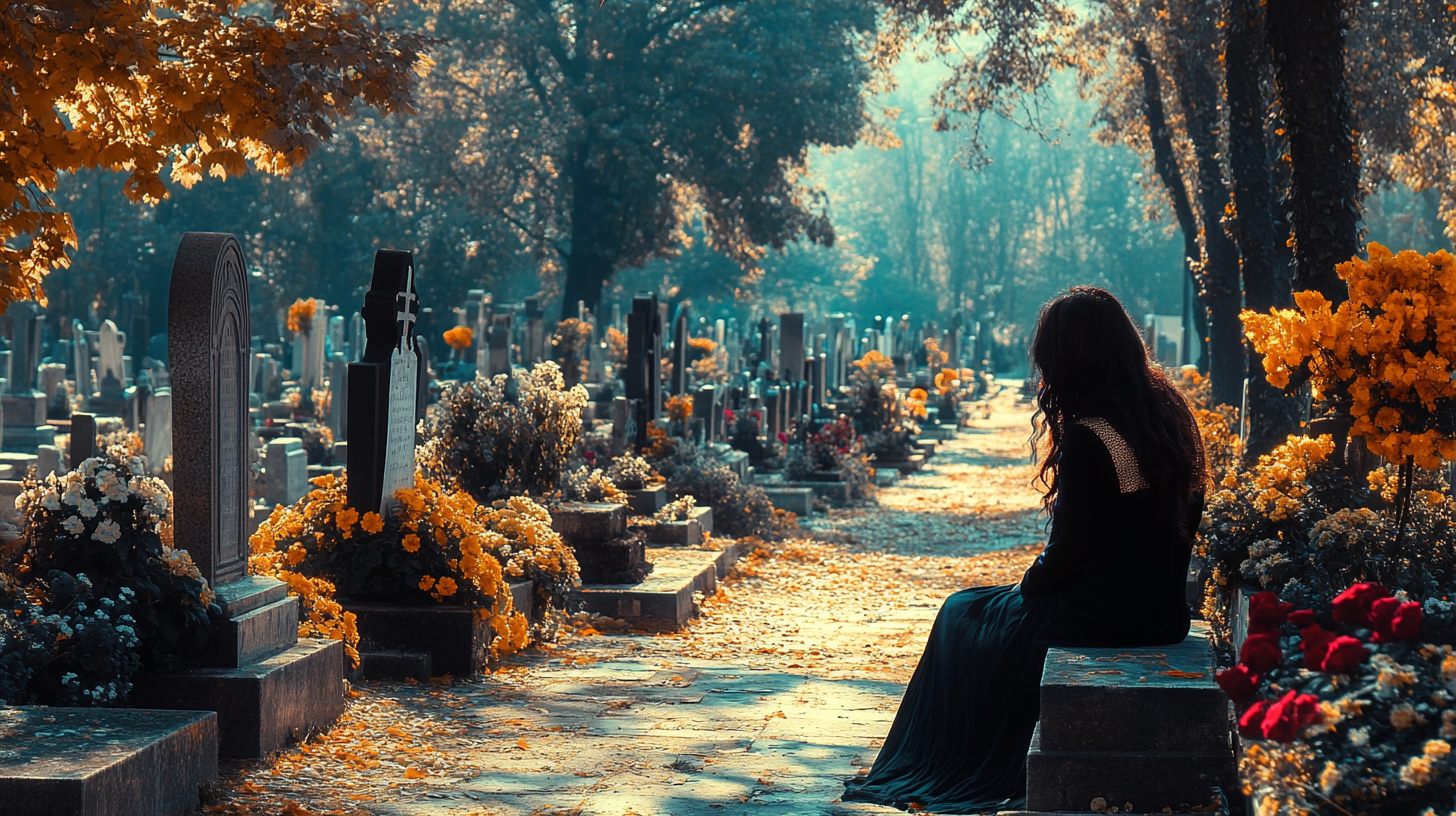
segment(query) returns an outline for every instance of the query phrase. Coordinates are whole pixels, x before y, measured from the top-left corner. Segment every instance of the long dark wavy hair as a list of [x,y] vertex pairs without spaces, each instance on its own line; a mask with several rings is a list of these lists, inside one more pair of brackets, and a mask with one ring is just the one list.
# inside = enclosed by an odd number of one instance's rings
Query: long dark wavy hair
[[1058,461],[1067,430],[1076,420],[1098,416],[1111,424],[1132,448],[1146,481],[1167,498],[1156,503],[1182,519],[1194,492],[1202,488],[1206,479],[1205,457],[1200,434],[1186,399],[1165,377],[1160,366],[1150,366],[1143,339],[1120,302],[1111,293],[1096,287],[1077,286],[1046,304],[1040,312],[1030,350],[1032,366],[1041,379],[1036,396],[1038,410],[1033,418],[1033,443],[1046,449],[1036,478],[1046,487],[1044,506],[1050,512],[1059,490]]

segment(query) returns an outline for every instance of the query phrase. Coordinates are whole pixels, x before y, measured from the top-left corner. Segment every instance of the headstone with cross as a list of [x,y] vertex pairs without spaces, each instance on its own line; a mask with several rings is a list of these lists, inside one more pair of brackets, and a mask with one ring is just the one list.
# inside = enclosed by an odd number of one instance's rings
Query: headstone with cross
[[362,361],[348,365],[347,463],[349,504],[361,512],[386,512],[393,507],[394,491],[414,485],[415,463],[415,427],[420,359],[413,331],[418,308],[412,253],[404,251],[377,250],[372,280],[361,310],[367,338]]

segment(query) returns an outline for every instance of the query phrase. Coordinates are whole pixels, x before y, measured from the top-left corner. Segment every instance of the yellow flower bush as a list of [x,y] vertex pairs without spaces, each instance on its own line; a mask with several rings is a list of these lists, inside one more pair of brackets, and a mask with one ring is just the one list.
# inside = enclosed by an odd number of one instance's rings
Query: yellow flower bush
[[300,634],[341,639],[352,649],[358,642],[351,614],[342,611],[333,594],[355,599],[418,604],[445,603],[470,607],[489,622],[496,636],[490,650],[493,658],[520,650],[530,641],[530,621],[514,608],[509,583],[532,579],[541,618],[549,605],[562,606],[566,593],[579,579],[574,555],[552,529],[548,511],[521,495],[489,505],[478,504],[468,493],[445,489],[417,472],[415,486],[395,493],[399,506],[390,518],[348,507],[346,481],[326,475],[313,480],[314,490],[292,507],[278,507],[251,540],[253,571],[285,579],[304,604],[307,620],[300,626]]
[[1296,309],[1274,309],[1268,315],[1245,311],[1242,316],[1247,334],[1263,358],[1268,381],[1284,389],[1295,375],[1307,372],[1317,398],[1348,394],[1353,425],[1350,434],[1364,438],[1370,451],[1395,462],[1410,460],[1423,469],[1435,470],[1443,459],[1456,459],[1456,382],[1451,381],[1456,353],[1456,257],[1443,250],[1426,256],[1409,250],[1394,254],[1374,241],[1367,246],[1368,261],[1355,258],[1336,269],[1347,285],[1350,299],[1335,308],[1317,291],[1295,293]]
[[308,334],[312,329],[312,322],[318,307],[318,303],[314,298],[296,300],[289,308],[286,322],[288,330],[292,332]]

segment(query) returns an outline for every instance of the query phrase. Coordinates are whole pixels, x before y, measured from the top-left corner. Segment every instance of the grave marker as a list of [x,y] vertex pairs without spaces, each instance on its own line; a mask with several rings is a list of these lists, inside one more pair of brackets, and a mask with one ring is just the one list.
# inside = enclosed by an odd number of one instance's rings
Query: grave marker
[[780,317],[780,326],[778,378],[793,384],[805,380],[805,348],[804,317],[803,313],[782,313]]
[[167,459],[172,456],[172,395],[170,389],[159,389],[147,397],[146,414],[146,421],[143,434],[144,451],[152,474],[160,475],[164,472]]
[[7,314],[11,319],[10,351],[11,355],[11,370],[0,405],[0,419],[3,423],[3,451],[34,453],[39,445],[54,444],[54,428],[47,424],[47,394],[36,389],[42,335],[41,308],[35,301],[20,301],[10,305]]
[[94,415],[78,412],[71,415],[71,421],[69,441],[69,458],[70,470],[77,470],[85,460],[96,455],[96,425]]
[[392,507],[394,490],[414,485],[416,395],[419,358],[413,336],[414,322],[418,307],[412,253],[398,250],[377,250],[372,279],[361,309],[367,340],[362,361],[350,364],[348,375],[347,454],[349,504],[361,512],[387,512]]

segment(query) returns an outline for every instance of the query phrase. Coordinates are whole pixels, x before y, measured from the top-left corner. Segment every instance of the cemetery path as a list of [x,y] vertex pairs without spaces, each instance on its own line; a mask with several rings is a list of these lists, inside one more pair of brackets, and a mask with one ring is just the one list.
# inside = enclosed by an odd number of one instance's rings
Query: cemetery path
[[804,525],[814,535],[750,554],[684,633],[631,633],[617,621],[579,617],[565,625],[559,643],[514,657],[496,674],[464,681],[441,678],[428,683],[360,683],[340,724],[267,761],[227,765],[207,813],[498,816],[699,816],[740,813],[791,815],[893,813],[890,809],[838,803],[842,779],[868,765],[886,732],[941,601],[960,587],[1014,582],[1037,551],[1041,533],[1025,445],[1030,411],[1006,388],[974,431],[943,444],[930,469],[879,493],[879,507],[831,512]]

